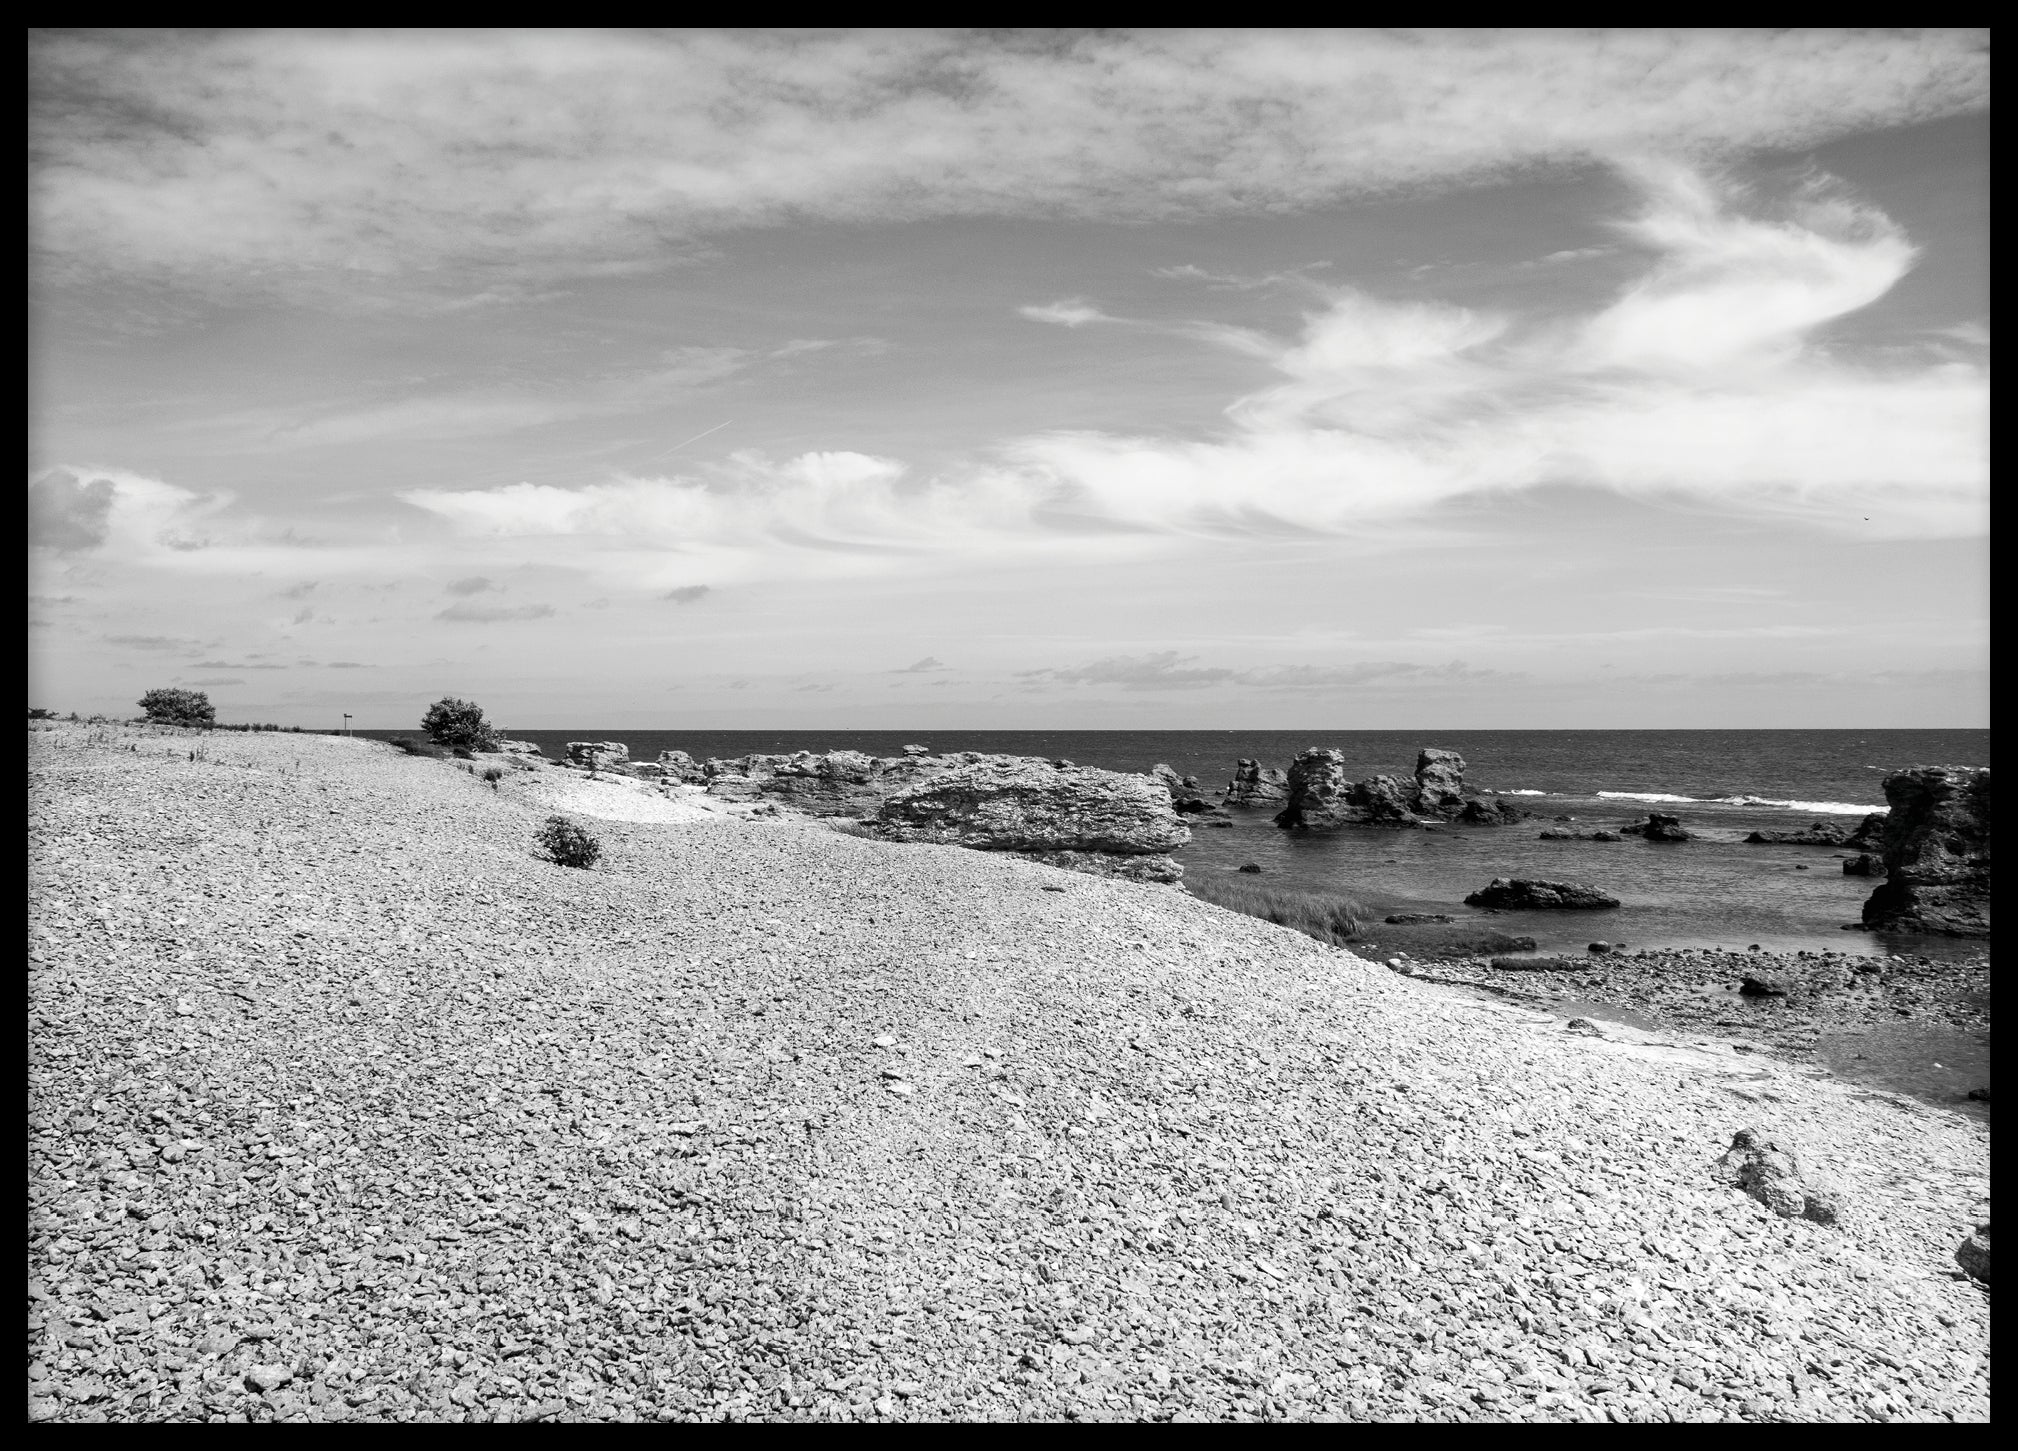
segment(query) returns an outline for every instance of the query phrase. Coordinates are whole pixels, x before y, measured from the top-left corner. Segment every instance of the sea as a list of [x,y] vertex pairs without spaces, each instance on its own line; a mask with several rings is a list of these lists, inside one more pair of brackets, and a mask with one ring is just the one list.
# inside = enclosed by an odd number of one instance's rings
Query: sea
[[[1278,769],[1313,745],[1340,750],[1352,777],[1410,773],[1421,748],[1453,749],[1465,759],[1467,784],[1511,795],[1534,814],[1532,820],[1508,827],[1289,832],[1272,825],[1273,808],[1236,811],[1232,828],[1201,829],[1178,854],[1190,879],[1256,865],[1265,884],[1351,896],[1376,915],[1467,911],[1462,898],[1501,875],[1594,884],[1623,903],[1617,911],[1497,914],[1495,929],[1535,937],[1539,951],[1578,951],[1595,939],[1647,950],[1688,947],[1959,956],[1981,946],[1945,938],[1849,931],[1875,882],[1841,872],[1845,853],[1829,848],[1745,845],[1749,831],[1799,829],[1819,820],[1845,824],[1885,807],[1883,776],[1914,764],[1988,765],[1989,730],[1669,730],[913,731],[649,730],[511,730],[558,759],[569,741],[622,741],[636,761],[676,748],[697,758],[847,749],[894,757],[907,745],[1044,757],[1132,773],[1167,763],[1215,799],[1243,757]],[[1559,823],[1587,830],[1635,821],[1651,809],[1676,814],[1697,840],[1684,844],[1538,840],[1539,830]]]

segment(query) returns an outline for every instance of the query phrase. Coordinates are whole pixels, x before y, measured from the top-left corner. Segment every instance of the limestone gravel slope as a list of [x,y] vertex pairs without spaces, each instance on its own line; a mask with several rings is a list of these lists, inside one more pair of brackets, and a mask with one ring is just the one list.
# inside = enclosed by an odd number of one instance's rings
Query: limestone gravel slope
[[[1538,1014],[1490,1010],[1180,894],[952,848],[873,843],[793,820],[592,821],[607,850],[595,871],[562,870],[530,852],[546,800],[362,740],[60,727],[31,733],[30,1416],[54,1420],[679,1418],[1986,1419],[1987,1296],[1948,1272],[1987,1185],[1987,1137],[1971,1122],[1790,1070],[1582,1038]],[[1708,1172],[1736,1127],[1792,1141],[1836,1178],[1850,1208],[1840,1228],[1779,1220]]]

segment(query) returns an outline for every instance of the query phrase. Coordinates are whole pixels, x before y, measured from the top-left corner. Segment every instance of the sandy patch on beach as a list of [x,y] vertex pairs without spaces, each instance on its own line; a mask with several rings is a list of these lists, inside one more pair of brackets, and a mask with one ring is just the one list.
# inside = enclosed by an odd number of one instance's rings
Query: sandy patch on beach
[[502,785],[513,797],[528,800],[560,812],[614,821],[666,824],[687,824],[724,821],[734,815],[697,788],[675,788],[671,795],[652,783],[622,778],[590,778],[552,767],[508,776]]

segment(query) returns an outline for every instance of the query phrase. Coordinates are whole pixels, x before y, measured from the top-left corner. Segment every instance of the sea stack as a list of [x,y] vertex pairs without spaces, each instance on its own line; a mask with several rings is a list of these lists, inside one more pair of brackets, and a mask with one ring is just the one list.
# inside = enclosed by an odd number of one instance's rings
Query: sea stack
[[1862,924],[1871,929],[1986,938],[1990,930],[1990,769],[1928,765],[1888,776],[1883,783],[1890,809],[1881,854],[1886,877],[1863,906]]

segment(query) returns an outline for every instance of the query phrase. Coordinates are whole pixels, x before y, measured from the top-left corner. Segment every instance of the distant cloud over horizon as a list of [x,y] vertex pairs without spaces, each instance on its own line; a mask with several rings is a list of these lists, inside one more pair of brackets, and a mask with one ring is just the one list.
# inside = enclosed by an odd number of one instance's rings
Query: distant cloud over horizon
[[698,584],[678,587],[666,592],[661,598],[680,604],[694,603],[711,593],[711,586]]
[[534,620],[553,616],[556,612],[552,606],[545,604],[530,604],[517,606],[487,605],[465,602],[440,611],[434,618],[447,621],[478,623],[489,623]]

